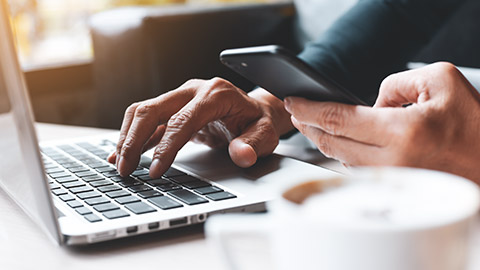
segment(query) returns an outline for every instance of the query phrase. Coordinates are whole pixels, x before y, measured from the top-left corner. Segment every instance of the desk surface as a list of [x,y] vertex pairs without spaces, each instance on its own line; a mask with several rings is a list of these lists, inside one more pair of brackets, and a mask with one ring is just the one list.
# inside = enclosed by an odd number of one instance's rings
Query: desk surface
[[[210,248],[205,240],[202,226],[198,225],[123,239],[82,247],[56,247],[4,192],[0,188],[0,268],[5,269],[86,269],[130,269],[134,267],[138,269],[206,269],[212,270],[225,268],[215,251]],[[38,124],[37,127],[40,140],[45,141],[55,139],[102,134],[109,130],[61,126],[45,124]],[[469,270],[480,269],[480,226],[476,226],[476,231],[473,254],[479,254],[472,257]],[[258,248],[249,248],[244,251],[250,253],[249,257],[258,259],[258,264],[263,270],[268,263],[267,251],[263,254]],[[318,157],[304,153],[303,155],[308,159],[336,169],[342,170],[336,163],[327,161]],[[289,150],[288,144],[279,148],[280,152]]]

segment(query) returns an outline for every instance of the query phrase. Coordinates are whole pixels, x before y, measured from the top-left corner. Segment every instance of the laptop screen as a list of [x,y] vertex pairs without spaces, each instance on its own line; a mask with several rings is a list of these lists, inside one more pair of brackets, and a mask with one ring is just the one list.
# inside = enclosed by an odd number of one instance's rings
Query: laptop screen
[[61,239],[58,228],[58,223],[50,193],[46,181],[33,123],[32,113],[22,73],[18,61],[13,41],[13,37],[8,16],[8,6],[6,0],[0,0],[0,152],[0,187],[43,229],[58,243]]

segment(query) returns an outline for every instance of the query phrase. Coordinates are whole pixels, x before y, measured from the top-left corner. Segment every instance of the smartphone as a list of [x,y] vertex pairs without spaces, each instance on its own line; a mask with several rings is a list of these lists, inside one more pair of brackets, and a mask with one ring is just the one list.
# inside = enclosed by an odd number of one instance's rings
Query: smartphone
[[349,104],[360,105],[366,105],[366,103],[324,74],[317,71],[310,66],[295,55],[282,47],[274,45],[263,46],[224,50],[220,55],[221,62],[253,83],[265,89],[280,99],[290,96],[295,96],[317,101],[331,101]]

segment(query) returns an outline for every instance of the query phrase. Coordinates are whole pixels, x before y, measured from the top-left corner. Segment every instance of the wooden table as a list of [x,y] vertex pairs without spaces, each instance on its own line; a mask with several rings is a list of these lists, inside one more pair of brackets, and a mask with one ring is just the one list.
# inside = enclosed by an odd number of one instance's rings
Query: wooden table
[[[114,270],[129,269],[226,269],[217,252],[209,247],[204,235],[202,225],[198,225],[128,238],[82,247],[59,247],[54,245],[45,235],[1,189],[0,192],[0,269],[29,269],[77,269],[81,270],[100,269],[110,269]],[[44,141],[56,139],[107,133],[108,130],[42,124],[38,124],[37,127],[40,140]],[[258,261],[259,269],[268,269],[269,263],[267,252],[263,252],[260,247],[248,247],[241,251],[248,257]],[[297,147],[295,152],[312,162],[316,162],[338,170],[343,170],[337,163],[326,160],[320,156],[307,151],[299,152]],[[476,233],[474,240],[474,254],[478,254],[476,259],[474,255],[469,270],[480,270],[480,233]],[[279,147],[278,152],[289,153],[293,146],[287,144],[283,144]],[[480,227],[476,226],[476,232],[480,232]]]

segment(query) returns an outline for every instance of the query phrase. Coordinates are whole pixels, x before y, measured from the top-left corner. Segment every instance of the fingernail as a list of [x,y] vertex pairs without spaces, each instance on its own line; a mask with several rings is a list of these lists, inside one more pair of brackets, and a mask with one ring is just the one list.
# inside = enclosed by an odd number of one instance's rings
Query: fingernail
[[116,163],[117,171],[122,172],[123,172],[124,163],[123,158],[122,156],[117,156]]
[[290,112],[291,104],[292,100],[291,102],[291,98],[288,97],[284,99],[284,103],[285,109],[289,112]]
[[291,120],[293,125],[296,126],[298,126],[299,123],[297,119],[293,116],[291,116]]
[[115,165],[118,171],[118,169],[119,161],[121,157],[120,154],[119,156],[117,152],[116,160],[115,161]]

